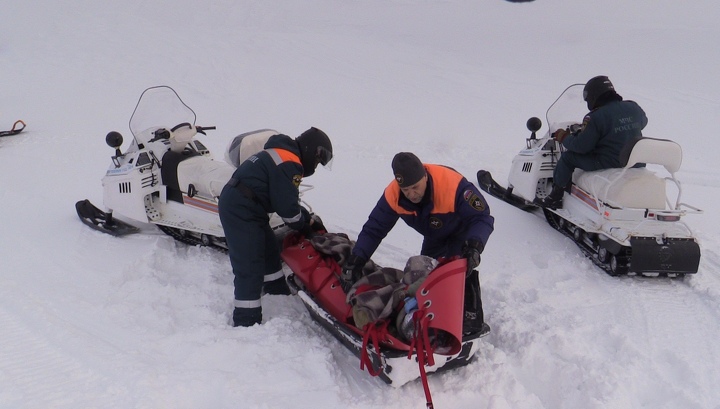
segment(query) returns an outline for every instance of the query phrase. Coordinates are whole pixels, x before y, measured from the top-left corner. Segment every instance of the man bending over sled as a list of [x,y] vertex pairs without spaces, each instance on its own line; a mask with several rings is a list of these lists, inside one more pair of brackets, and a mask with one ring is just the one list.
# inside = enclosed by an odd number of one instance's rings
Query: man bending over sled
[[494,219],[484,198],[477,188],[464,177],[453,169],[442,165],[423,164],[414,153],[400,152],[393,159],[392,164],[395,180],[388,185],[363,227],[349,257],[342,266],[341,283],[346,292],[359,280],[374,269],[370,258],[400,217],[408,225],[424,236],[421,254],[436,259],[451,259],[461,257],[467,259],[463,324],[463,334],[470,334],[482,331],[485,326],[482,307],[478,273],[477,268],[481,259],[481,254],[494,227]]

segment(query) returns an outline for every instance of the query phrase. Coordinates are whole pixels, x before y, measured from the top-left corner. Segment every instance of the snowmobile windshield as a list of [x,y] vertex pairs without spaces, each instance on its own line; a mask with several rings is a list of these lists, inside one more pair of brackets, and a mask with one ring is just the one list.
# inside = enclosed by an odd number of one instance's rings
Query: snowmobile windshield
[[129,125],[131,132],[138,144],[143,143],[148,143],[154,136],[153,132],[161,127],[169,130],[178,125],[186,123],[195,126],[196,116],[195,112],[184,103],[175,91],[175,90],[167,86],[155,86],[145,90],[141,95],[130,119]]
[[546,113],[546,119],[549,129],[550,135],[558,129],[564,129],[573,124],[581,124],[585,115],[588,113],[586,104],[583,98],[583,89],[585,84],[573,84],[566,88],[549,108]]

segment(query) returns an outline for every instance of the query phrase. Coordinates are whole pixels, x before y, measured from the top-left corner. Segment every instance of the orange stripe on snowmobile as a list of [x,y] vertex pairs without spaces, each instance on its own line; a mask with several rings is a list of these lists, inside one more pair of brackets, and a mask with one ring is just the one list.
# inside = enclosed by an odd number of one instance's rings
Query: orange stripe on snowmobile
[[571,190],[572,194],[591,207],[597,211],[599,210],[595,199],[587,193],[575,185],[572,185]]
[[183,203],[192,207],[198,208],[204,210],[215,213],[218,213],[218,208],[217,204],[212,202],[199,199],[194,197],[190,197],[186,195],[182,195]]

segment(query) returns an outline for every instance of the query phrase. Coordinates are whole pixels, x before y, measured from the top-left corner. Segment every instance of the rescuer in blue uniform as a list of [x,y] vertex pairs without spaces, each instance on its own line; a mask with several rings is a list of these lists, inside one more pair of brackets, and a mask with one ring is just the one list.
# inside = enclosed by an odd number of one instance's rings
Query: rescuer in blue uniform
[[424,164],[413,153],[403,152],[396,154],[391,165],[396,178],[387,187],[363,227],[353,248],[351,255],[343,267],[341,282],[346,289],[361,277],[363,267],[399,219],[424,236],[420,254],[435,258],[460,256],[468,259],[468,269],[466,277],[464,332],[469,333],[480,331],[484,322],[480,294],[478,271],[474,269],[480,264],[480,256],[494,228],[494,219],[484,198],[477,188],[463,176],[451,168],[440,165]]
[[306,232],[312,222],[308,212],[299,204],[299,186],[302,178],[313,174],[318,164],[328,165],[332,158],[332,146],[329,138],[324,132],[313,127],[294,139],[280,133],[269,138],[262,151],[251,156],[239,166],[219,197],[219,215],[225,234],[230,259],[234,275],[234,296],[233,325],[248,327],[262,322],[261,296],[264,291],[269,294],[290,294],[281,268],[280,249],[269,223],[269,214],[276,213],[292,228]]
[[552,136],[566,148],[556,165],[553,176],[553,188],[550,194],[543,199],[536,198],[534,202],[541,206],[555,209],[562,208],[562,201],[564,193],[571,183],[573,171],[577,168],[587,171],[592,171],[610,168],[619,168],[626,165],[622,163],[620,153],[628,143],[642,136],[642,132],[648,121],[645,113],[636,102],[624,99],[615,90],[607,76],[596,76],[587,82],[583,91],[583,97],[590,111],[584,118],[580,132],[572,134],[564,129],[557,130]]

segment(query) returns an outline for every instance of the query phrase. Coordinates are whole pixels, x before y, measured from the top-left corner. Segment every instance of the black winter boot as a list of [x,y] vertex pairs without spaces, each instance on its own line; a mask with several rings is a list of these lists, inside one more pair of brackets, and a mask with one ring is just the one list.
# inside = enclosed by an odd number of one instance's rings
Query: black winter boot
[[556,209],[563,209],[563,199],[565,188],[560,186],[554,185],[550,193],[545,198],[541,199],[536,197],[534,203],[540,206],[545,208]]
[[484,321],[479,281],[479,275],[477,270],[472,270],[470,274],[466,277],[465,286],[464,312],[463,323],[463,334],[471,334],[483,331]]
[[284,276],[275,280],[263,283],[263,289],[266,294],[277,295],[290,295],[291,293],[286,280]]
[[252,326],[256,324],[261,324],[262,320],[262,307],[254,308],[241,308],[235,307],[233,313],[233,326],[236,327],[242,326],[243,327],[248,327]]

